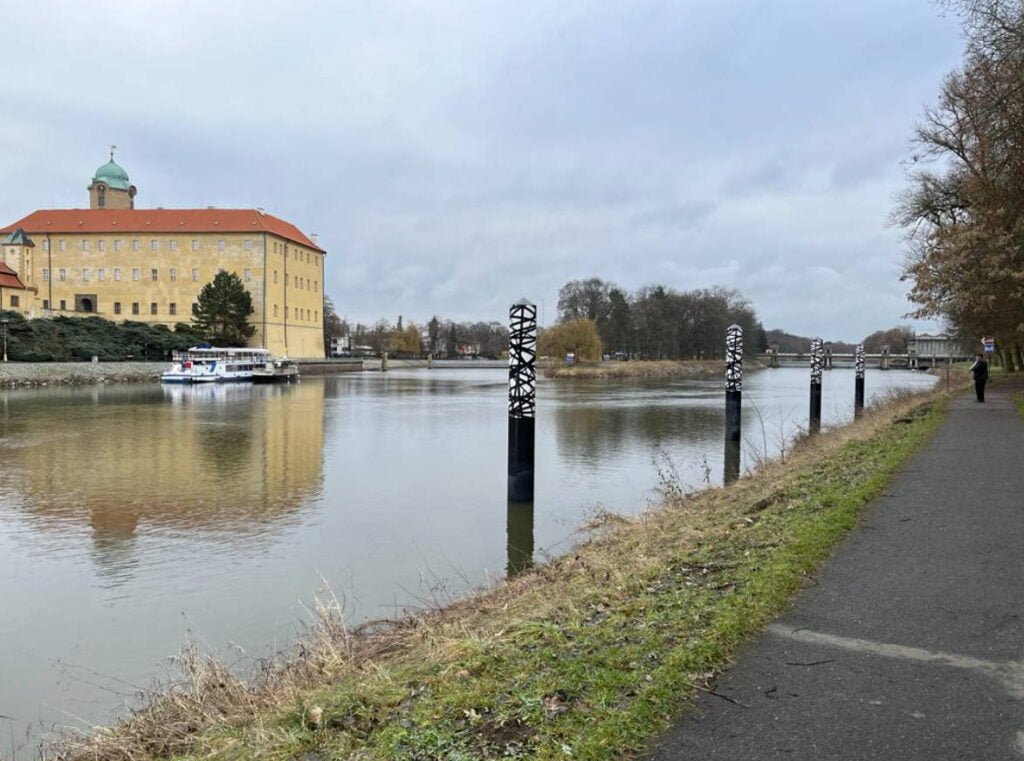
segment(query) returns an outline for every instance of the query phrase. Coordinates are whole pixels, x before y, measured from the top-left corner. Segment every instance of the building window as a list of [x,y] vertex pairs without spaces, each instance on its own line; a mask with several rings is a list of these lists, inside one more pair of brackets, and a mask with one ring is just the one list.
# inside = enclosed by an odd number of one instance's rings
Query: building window
[[97,271],[97,279],[100,281],[104,281],[106,276],[106,270],[103,268],[99,268]]
[[61,299],[59,303],[59,307],[60,311],[65,311],[66,309],[66,301],[65,299]]
[[43,309],[45,310],[49,310],[49,300],[44,298],[43,303]]
[[175,315],[177,314],[176,309],[176,304],[175,302],[171,302],[168,306],[168,310],[170,315]]
[[243,245],[245,250],[251,250],[253,246],[253,241],[250,239],[245,239]]
[[139,281],[140,279],[140,269],[138,268],[133,268],[132,271],[132,281]]
[[113,309],[114,307],[114,314],[116,315],[120,315],[121,313],[121,303],[119,302],[114,302]]
[[177,241],[172,239],[168,241],[168,246],[169,250],[173,251],[177,250]]
[[83,282],[89,282],[90,278],[90,268],[82,268],[81,273],[81,278]]
[[133,238],[131,247],[133,251],[138,251],[140,248],[140,242],[138,239],[134,239]]
[[155,239],[151,239],[150,245],[151,251],[158,251],[159,249],[159,240]]
[[153,281],[157,281],[158,279],[158,269],[153,268],[155,269],[151,269],[151,280]]
[[150,314],[153,315],[157,315],[158,313],[158,305],[156,302],[152,302],[150,306]]
[[318,322],[319,321],[318,314],[318,310],[314,310],[314,322]]
[[251,269],[246,268],[243,273],[244,281],[247,282],[251,282],[252,278],[252,274]]
[[273,281],[276,285],[278,282],[278,273],[275,269],[273,272]]
[[192,280],[194,281],[198,281],[199,277],[199,269],[197,268],[193,268],[192,271]]
[[226,241],[223,239],[219,239],[218,242],[217,246],[219,251],[224,251],[226,247]]
[[200,241],[197,239],[192,239],[191,243],[191,247],[193,251],[198,251],[200,247]]
[[105,208],[105,188],[102,186],[97,186],[97,204],[99,208]]
[[60,251],[64,251],[66,248],[66,241],[62,238],[59,242],[58,247]]
[[49,269],[47,268],[43,268],[42,271],[42,278],[44,282],[48,282],[49,280]]
[[273,306],[273,315],[275,318],[278,317],[279,308],[277,304],[276,304],[274,305]]
[[89,250],[89,243],[88,239],[82,239],[81,242],[80,246],[82,251],[86,251]]
[[98,251],[105,251],[105,240],[99,240],[97,243],[97,247]]
[[316,291],[318,290],[318,282],[319,281],[315,280],[313,282],[313,290]]
[[63,282],[66,281],[67,277],[67,272],[65,268],[60,268],[59,271],[59,280]]
[[121,279],[121,272],[120,268],[114,268],[113,273],[113,277],[114,281],[120,281]]
[[114,251],[119,251],[121,250],[122,242],[120,239],[114,241]]
[[175,282],[176,282],[177,278],[177,272],[176,268],[170,268],[169,273],[169,277],[170,281]]
[[135,315],[139,315],[139,303],[137,302],[133,302],[132,305],[132,314]]
[[10,295],[10,305],[12,308],[19,307],[20,303],[20,298],[16,295]]
[[50,246],[49,245],[49,239],[44,239],[42,242],[42,249],[45,251],[49,251]]

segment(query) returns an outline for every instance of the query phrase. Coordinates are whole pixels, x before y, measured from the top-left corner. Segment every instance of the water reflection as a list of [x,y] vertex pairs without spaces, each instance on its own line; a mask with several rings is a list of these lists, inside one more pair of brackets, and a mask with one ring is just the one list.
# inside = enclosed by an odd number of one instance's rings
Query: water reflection
[[[585,389],[583,403],[578,397],[563,398],[553,411],[559,452],[585,463],[603,463],[609,454],[616,454],[633,449],[655,452],[674,447],[683,439],[689,443],[720,441],[722,433],[722,415],[719,390],[710,385],[691,383],[685,386],[667,385],[612,389],[599,387]],[[593,395],[593,402],[587,403],[586,397]]]
[[510,502],[507,505],[506,533],[507,539],[507,559],[506,574],[508,578],[513,578],[533,568],[534,540],[534,503]]
[[728,485],[733,483],[738,479],[740,474],[741,452],[741,444],[738,440],[725,440],[725,449],[723,473],[723,483]]
[[321,488],[322,474],[324,386],[320,383],[276,386],[220,385],[134,389],[126,392],[58,393],[25,397],[0,420],[0,447],[5,467],[4,485],[17,489],[19,510],[37,528],[68,533],[85,524],[92,530],[92,556],[103,578],[123,581],[131,576],[137,534],[156,531],[194,536],[195,532],[228,533],[235,537],[262,533],[269,524],[286,520]]

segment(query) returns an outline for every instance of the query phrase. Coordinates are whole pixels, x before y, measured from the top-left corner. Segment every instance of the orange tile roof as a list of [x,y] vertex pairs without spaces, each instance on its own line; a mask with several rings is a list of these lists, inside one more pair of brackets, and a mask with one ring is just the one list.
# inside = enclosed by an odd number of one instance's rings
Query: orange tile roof
[[245,232],[270,233],[325,253],[321,248],[292,224],[274,216],[255,209],[214,209],[72,209],[38,210],[6,227],[0,229],[0,233],[7,233],[21,227],[30,235],[90,233],[124,234],[143,233],[204,233],[221,232],[240,233]]
[[20,289],[24,289],[25,287],[14,270],[0,261],[0,287],[12,287]]

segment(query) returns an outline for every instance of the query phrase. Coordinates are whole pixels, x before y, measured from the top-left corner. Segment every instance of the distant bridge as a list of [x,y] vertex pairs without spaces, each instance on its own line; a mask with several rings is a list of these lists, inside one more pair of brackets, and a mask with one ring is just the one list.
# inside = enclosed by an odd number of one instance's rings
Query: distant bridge
[[[927,369],[969,359],[971,357],[961,354],[934,354],[922,356],[914,352],[899,354],[883,353],[865,354],[865,367],[884,370],[889,369]],[[810,353],[796,353],[766,352],[755,356],[767,367],[810,367]],[[824,369],[841,368],[854,368],[856,356],[852,353],[833,353],[827,350],[823,354]]]

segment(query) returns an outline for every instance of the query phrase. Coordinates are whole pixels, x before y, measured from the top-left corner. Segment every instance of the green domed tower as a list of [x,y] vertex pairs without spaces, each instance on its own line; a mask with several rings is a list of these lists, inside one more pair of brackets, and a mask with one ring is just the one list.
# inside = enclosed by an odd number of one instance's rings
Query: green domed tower
[[134,198],[137,192],[136,186],[130,184],[127,172],[113,160],[113,146],[112,146],[109,161],[97,169],[88,188],[90,195],[90,208],[129,209],[134,209]]

